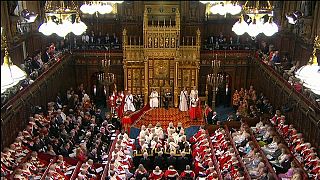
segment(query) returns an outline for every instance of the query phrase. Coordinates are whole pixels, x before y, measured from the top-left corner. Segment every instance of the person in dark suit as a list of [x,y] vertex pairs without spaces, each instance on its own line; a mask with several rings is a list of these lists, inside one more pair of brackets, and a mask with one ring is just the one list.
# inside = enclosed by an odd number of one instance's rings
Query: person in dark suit
[[186,137],[184,134],[183,137],[180,138],[183,139],[179,142],[178,143],[180,152],[181,151],[183,151],[188,145],[189,147],[189,143],[186,141]]
[[140,164],[141,164],[148,170],[152,170],[151,163],[151,161],[149,157],[148,158],[148,154],[149,153],[145,152],[144,151],[143,158],[140,159]]
[[31,150],[39,152],[42,148],[43,149],[44,146],[40,141],[39,137],[37,137],[36,136],[35,141],[32,147],[31,146]]
[[[274,165],[273,166],[276,170],[276,172],[277,174],[282,173],[286,173],[291,167],[291,163],[293,160],[292,156],[288,154],[283,162],[280,163],[280,166]],[[285,151],[287,150],[282,150]]]
[[212,124],[217,124],[218,120],[219,121],[218,117],[217,112],[213,112],[212,115]]
[[83,84],[79,84],[81,85],[78,87],[77,93],[79,101],[83,101],[82,100],[84,94],[83,93],[84,89],[84,85]]
[[153,163],[154,167],[158,166],[161,168],[159,169],[164,169],[165,167],[165,160],[163,156],[163,152],[161,150],[159,153],[158,151],[158,156],[155,156],[154,161]]
[[164,106],[166,110],[169,108],[169,102],[171,98],[171,94],[169,90],[170,89],[166,89],[165,93],[164,94],[163,100]]
[[231,89],[230,89],[228,84],[227,83],[224,91],[224,107],[229,107],[230,106],[231,98]]
[[94,103],[96,104],[96,103],[98,99],[98,90],[96,85],[94,84],[91,91],[91,96]]
[[237,111],[236,114],[235,120],[237,121],[241,121],[242,118],[239,111]]
[[209,124],[213,124],[213,118],[212,120],[213,115],[213,111],[212,110],[208,112],[207,117],[207,123]]
[[95,148],[91,149],[93,150],[88,154],[88,159],[92,159],[93,161],[93,162],[97,163],[100,159],[97,153],[97,149]]
[[50,59],[50,53],[49,55],[50,50],[49,47],[47,47],[45,53],[43,53],[42,58],[42,59],[44,63],[48,63]]
[[55,118],[56,120],[55,121],[58,126],[62,125],[64,121],[61,114],[62,113],[60,109],[58,109],[57,112],[58,113]]
[[174,152],[170,152],[170,155],[167,159],[167,163],[165,164],[169,167],[170,166],[176,167],[177,161],[176,157],[174,157]]
[[69,157],[69,154],[71,154],[70,148],[70,144],[68,143],[67,143],[63,145],[62,149],[61,149],[59,154],[60,154],[65,157]]
[[41,68],[41,64],[37,61],[37,57],[34,57],[31,62],[31,66],[32,68],[30,69],[35,70],[36,70]]
[[185,169],[186,165],[189,165],[189,160],[185,155],[187,154],[184,152],[185,151],[181,152],[181,157],[178,157],[177,162],[177,167],[176,169],[180,171],[183,171]]
[[59,133],[59,127],[56,122],[56,118],[52,118],[50,123],[50,127],[49,130],[50,136],[58,137]]

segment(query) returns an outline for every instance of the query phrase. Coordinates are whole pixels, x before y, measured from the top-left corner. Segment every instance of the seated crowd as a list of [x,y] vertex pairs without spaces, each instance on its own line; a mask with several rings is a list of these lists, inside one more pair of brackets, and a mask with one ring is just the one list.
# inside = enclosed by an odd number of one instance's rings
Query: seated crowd
[[112,158],[110,164],[109,179],[117,178],[134,179],[159,179],[163,178],[170,179],[176,179],[179,177],[188,177],[195,178],[197,174],[192,169],[192,159],[193,153],[191,153],[191,143],[187,141],[185,133],[181,123],[178,123],[176,128],[171,122],[166,130],[162,128],[160,123],[156,123],[156,127],[149,123],[148,127],[142,126],[139,135],[136,139],[131,139],[125,134],[119,134],[116,147],[112,154]]
[[252,179],[257,178],[264,179],[268,179],[270,173],[265,161],[264,160],[258,149],[253,142],[250,135],[248,128],[249,128],[246,124],[242,123],[239,130],[233,128],[234,132],[232,134],[232,138],[235,143],[235,147],[236,147],[239,154],[248,173]]
[[213,35],[204,40],[204,45],[203,49],[208,50],[212,50],[213,48],[216,50],[247,50],[256,48],[255,46],[255,42],[248,38],[244,39],[240,39],[238,35],[238,38],[231,35],[226,35],[221,32],[220,31],[219,35]]
[[[115,145],[110,158],[107,156],[115,129],[120,129],[118,120],[108,115],[104,117],[80,85],[77,90],[69,89],[65,99],[58,95],[55,102],[50,102],[45,109],[37,108],[34,116],[29,118],[29,122],[25,130],[19,133],[14,143],[4,149],[1,153],[1,177],[17,179],[32,179],[44,176],[48,179],[65,179],[76,172],[76,179],[97,179],[101,177],[104,164],[109,158],[107,179],[214,179],[222,177],[226,179],[245,179],[249,176],[253,179],[269,179],[272,173],[282,179],[303,179],[306,171],[310,179],[318,179],[320,172],[320,160],[317,154],[317,150],[304,140],[301,134],[291,125],[286,124],[285,118],[278,109],[270,121],[261,121],[251,128],[242,120],[239,130],[232,128],[229,133],[228,127],[223,128],[218,121],[217,128],[210,136],[202,127],[188,141],[182,123],[178,123],[176,128],[171,121],[166,129],[161,128],[161,124],[142,126],[139,135],[136,139],[131,139],[123,130],[116,138]],[[243,117],[259,117],[261,113],[272,113],[272,107],[267,98],[261,93],[258,97],[252,85],[249,90],[242,89],[234,94],[234,106]],[[241,110],[240,101],[245,101],[244,105]],[[75,162],[68,160],[74,158]]]
[[[275,170],[277,175],[280,177],[285,177],[302,176],[303,170],[299,167],[298,169],[299,164],[304,164],[303,168],[308,172],[310,178],[318,178],[315,176],[319,176],[319,158],[317,155],[316,149],[312,147],[310,143],[305,142],[301,134],[297,133],[297,130],[291,125],[285,124],[285,117],[281,114],[280,110],[277,110],[275,115],[271,118],[269,123],[263,122],[259,122],[256,126],[252,128],[262,150]],[[256,102],[256,107],[259,113],[267,112],[264,109],[269,109],[262,106],[258,109],[259,104]],[[298,159],[300,162],[293,163],[294,158]],[[285,140],[281,142],[281,138]],[[305,149],[304,153],[301,152]],[[300,144],[304,144],[301,147]],[[245,147],[249,147],[249,143],[248,146]]]
[[26,78],[22,80],[16,85],[12,87],[7,89],[5,92],[1,93],[1,104],[3,105],[12,97],[19,91],[27,87],[35,81],[42,73],[50,68],[55,62],[59,61],[59,58],[61,54],[61,50],[56,50],[54,43],[51,43],[47,48],[46,46],[46,50],[43,54],[41,51],[36,51],[34,55],[33,56],[29,56],[25,59],[23,64],[21,64],[21,68],[26,72],[27,76]]
[[249,117],[253,118],[258,116],[258,113],[268,113],[272,112],[272,106],[268,99],[262,94],[264,93],[260,93],[260,95],[257,95],[256,91],[252,85],[248,90],[243,88],[240,89],[240,91],[236,90],[235,91],[233,95],[232,102],[235,112],[236,110],[236,115],[242,117]]
[[278,73],[283,78],[292,86],[299,92],[304,94],[307,99],[308,99],[314,104],[319,107],[320,107],[320,103],[319,96],[313,92],[308,88],[303,86],[303,82],[299,79],[295,77],[295,74],[302,65],[300,65],[300,61],[293,61],[292,58],[288,52],[283,53],[283,55],[280,54],[279,50],[274,49],[274,46],[270,44],[269,47],[265,41],[262,41],[261,44],[260,49],[256,52],[256,57],[271,67],[275,70],[274,72]]
[[28,56],[24,61],[24,68],[26,73],[27,73],[31,80],[35,80],[38,76],[48,69],[54,62],[59,61],[59,57],[58,57],[61,52],[57,50],[54,43],[51,43],[50,46],[46,47],[45,51],[43,52],[39,51],[41,50],[36,51],[34,55],[32,56]]
[[320,159],[318,155],[316,154],[318,153],[316,148],[312,147],[310,143],[304,141],[303,135],[296,130],[291,123],[290,125],[286,124],[285,116],[281,114],[280,110],[277,110],[276,113],[270,121],[273,127],[279,134],[284,140],[285,145],[289,147],[288,151],[291,151],[291,154],[303,165],[302,167],[308,172],[308,176],[315,179],[320,178]]
[[[21,180],[20,176],[27,179],[31,177],[42,176],[46,168],[49,164],[49,160],[42,159],[37,156],[37,152],[53,158],[59,155],[58,160],[50,165],[49,170],[47,175],[56,177],[55,173],[59,173],[62,177],[72,174],[66,172],[70,164],[62,160],[64,156],[68,159],[72,158],[85,163],[81,169],[86,173],[88,177],[97,176],[92,169],[92,165],[98,163],[102,164],[106,160],[109,147],[111,143],[111,138],[115,132],[119,127],[115,119],[108,116],[106,118],[101,114],[101,110],[97,108],[90,100],[89,96],[85,94],[73,94],[67,97],[64,103],[58,96],[56,102],[50,102],[45,110],[41,107],[37,109],[35,115],[29,118],[29,122],[25,130],[19,133],[14,143],[1,152],[1,161],[3,162],[1,168],[1,177],[5,177],[9,178],[13,176]],[[79,177],[85,174],[79,174]]]
[[230,179],[245,179],[245,173],[244,168],[242,164],[237,157],[236,148],[235,150],[232,144],[233,139],[230,139],[230,136],[228,136],[228,132],[224,128],[220,127],[219,128],[215,130],[213,134],[211,135],[210,139],[213,145],[213,150],[215,155],[217,159],[217,163],[222,176],[224,177],[228,177]]
[[294,177],[298,179],[302,179],[303,174],[302,169],[298,168],[296,164],[294,163],[293,158],[288,149],[283,143],[281,143],[280,139],[275,132],[275,129],[269,125],[260,121],[261,122],[257,123],[255,127],[251,127],[258,142],[261,147],[261,149],[266,156],[270,164],[271,164],[279,178],[293,178]]
[[92,30],[91,32],[89,31],[85,32],[82,36],[71,36],[70,38],[66,39],[66,43],[71,45],[73,47],[71,48],[82,50],[89,49],[100,50],[121,49],[121,42],[117,36],[116,37],[116,33],[111,34],[107,33],[106,34],[102,34],[102,32],[97,33]]
[[[259,122],[255,127],[251,127],[261,148],[262,152],[266,157],[278,176],[281,178],[290,178],[294,177],[302,179],[305,175],[304,170],[308,173],[309,178],[315,179],[319,178],[319,158],[317,155],[317,150],[312,147],[310,143],[304,141],[301,133],[297,133],[297,130],[292,125],[285,124],[285,115],[284,117],[278,109],[276,113],[269,123],[263,122]],[[255,92],[252,85],[248,91],[242,89],[242,93],[235,91],[233,98],[233,104],[237,112],[238,116],[254,118],[257,117],[264,113],[272,113],[272,107],[267,98],[261,94],[257,97],[255,93],[250,97],[249,92]],[[241,127],[238,135],[232,134],[234,141],[251,176],[252,176],[250,168],[247,164],[247,158],[256,159],[257,161],[262,159],[259,151],[250,138],[250,130],[246,130]],[[239,105],[241,100],[248,99],[245,103],[250,102],[242,109]],[[256,154],[260,156],[256,157],[251,156]],[[293,160],[298,158],[298,162]],[[245,144],[240,142],[244,140]],[[247,98],[245,98],[245,94],[247,94]],[[259,166],[257,162],[255,165]],[[262,162],[260,166],[262,167]]]

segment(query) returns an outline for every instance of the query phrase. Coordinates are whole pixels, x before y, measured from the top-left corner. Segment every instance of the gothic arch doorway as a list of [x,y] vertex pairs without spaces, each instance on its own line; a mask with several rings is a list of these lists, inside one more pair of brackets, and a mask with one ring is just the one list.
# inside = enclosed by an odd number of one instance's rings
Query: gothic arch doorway
[[96,95],[97,101],[105,103],[107,99],[108,95],[109,97],[111,93],[116,90],[115,82],[105,87],[105,83],[104,85],[101,81],[101,77],[105,74],[103,74],[104,72],[103,71],[99,71],[94,73],[91,76],[89,85],[90,87],[90,97],[93,97],[94,86],[96,86]]
[[[222,106],[230,106],[231,100],[231,96],[232,78],[230,74],[225,72],[219,72],[218,75],[219,79],[220,79],[218,84],[216,94],[214,91],[213,86],[207,86],[208,88],[208,104],[211,108],[213,104],[212,99],[213,101],[213,96],[215,93],[215,107]],[[227,87],[227,92],[226,90]]]

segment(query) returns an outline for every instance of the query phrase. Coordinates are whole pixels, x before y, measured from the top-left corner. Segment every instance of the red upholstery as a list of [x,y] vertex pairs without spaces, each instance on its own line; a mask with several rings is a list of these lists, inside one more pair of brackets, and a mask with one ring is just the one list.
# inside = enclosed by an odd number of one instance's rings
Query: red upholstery
[[[218,167],[218,162],[215,155],[214,156],[215,152],[212,144],[212,141],[209,139],[210,148],[212,149],[212,155],[213,153],[212,158],[213,162],[215,166],[216,171],[218,175],[219,180],[222,180],[223,179],[221,174],[219,166]],[[208,135],[208,130],[207,133]]]
[[233,148],[234,149],[237,156],[237,158],[240,163],[241,167],[243,167],[244,171],[245,179],[251,179],[246,166],[244,164],[239,154],[238,150],[235,145],[235,143],[232,139],[232,137],[229,130],[228,126],[225,126],[226,133],[229,137],[231,141],[230,141]]
[[[117,138],[114,140],[113,141],[113,142],[110,148],[108,156],[108,160],[107,160],[108,162],[105,166],[104,170],[101,177],[101,180],[105,180],[108,175],[108,170],[109,166],[112,156],[112,152],[114,151],[117,140]],[[116,132],[117,136],[116,137],[118,137],[119,131]]]

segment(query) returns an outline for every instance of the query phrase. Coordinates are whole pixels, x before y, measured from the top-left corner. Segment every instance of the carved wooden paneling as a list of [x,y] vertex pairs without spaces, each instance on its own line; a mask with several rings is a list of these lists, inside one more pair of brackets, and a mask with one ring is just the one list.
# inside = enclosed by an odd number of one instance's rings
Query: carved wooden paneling
[[[217,53],[217,59],[220,59],[222,61],[221,65],[224,73],[225,72],[231,76],[231,90],[239,89],[242,87],[248,88],[252,83],[255,77],[251,76],[253,69],[251,66],[247,57],[250,55],[250,51],[215,51],[214,54]],[[205,95],[206,79],[207,75],[213,72],[211,66],[212,60],[216,58],[212,54],[212,52],[206,51],[201,52],[201,62],[199,76],[200,76],[199,83],[199,95]]]

